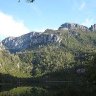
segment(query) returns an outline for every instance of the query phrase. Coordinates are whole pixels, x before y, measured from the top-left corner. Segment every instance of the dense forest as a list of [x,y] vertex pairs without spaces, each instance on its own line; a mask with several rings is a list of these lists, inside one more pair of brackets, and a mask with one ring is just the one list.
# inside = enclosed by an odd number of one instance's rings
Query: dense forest
[[[61,40],[60,42],[42,43],[34,45],[35,46],[31,45],[26,49],[22,51],[14,53],[11,53],[7,50],[3,48],[1,48],[0,53],[0,72],[3,74],[8,74],[17,77],[23,78],[23,77],[27,78],[35,77],[39,78],[40,77],[46,78],[47,76],[45,75],[49,75],[50,79],[47,80],[49,80],[53,79],[53,80],[57,78],[61,80],[65,80],[67,79],[71,80],[72,79],[79,78],[80,73],[81,75],[81,79],[84,77],[83,74],[87,76],[87,75],[91,77],[87,79],[89,79],[95,81],[95,79],[94,79],[96,74],[92,74],[95,72],[95,68],[96,48],[96,33],[94,32],[87,32],[80,30],[70,30],[72,31],[64,30],[48,30],[47,28],[43,34],[43,35],[54,34],[59,34]],[[72,74],[72,78],[71,77]],[[72,81],[74,81],[73,79]],[[61,78],[62,76],[62,79]]]

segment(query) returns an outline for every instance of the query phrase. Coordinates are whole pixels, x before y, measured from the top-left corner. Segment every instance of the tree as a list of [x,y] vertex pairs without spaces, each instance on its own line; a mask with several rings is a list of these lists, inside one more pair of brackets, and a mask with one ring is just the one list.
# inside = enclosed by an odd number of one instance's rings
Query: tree
[[[27,0],[28,2],[32,3],[36,0]],[[21,0],[18,0],[19,3]]]

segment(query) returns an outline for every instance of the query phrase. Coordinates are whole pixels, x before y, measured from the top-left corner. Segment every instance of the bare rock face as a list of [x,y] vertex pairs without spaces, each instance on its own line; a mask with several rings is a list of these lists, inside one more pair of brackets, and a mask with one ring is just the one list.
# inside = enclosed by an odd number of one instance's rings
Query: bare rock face
[[0,43],[0,50],[1,50],[5,49],[1,41]]
[[32,32],[27,34],[26,34],[19,37],[9,37],[3,40],[2,43],[6,48],[8,48],[9,51],[14,52],[18,52],[26,49],[36,45],[36,46],[39,45],[46,44],[50,43],[59,42],[60,38],[57,34],[50,34],[52,33],[48,34],[37,32]]
[[91,26],[89,29],[92,31],[96,31],[96,24],[92,25]]
[[89,29],[85,26],[74,23],[65,23],[61,25],[58,30],[69,30],[76,29],[80,29],[85,31],[89,31]]
[[[13,52],[17,51],[21,51],[22,49],[26,49],[29,45],[31,40],[30,39],[35,35],[33,31],[32,33],[30,33],[23,35],[19,37],[9,37],[3,40],[2,43],[9,51],[15,51]],[[38,33],[37,32],[37,34],[38,34]]]
[[55,34],[41,34],[43,35],[39,35],[36,39],[36,35],[31,41],[31,43],[34,44],[49,43],[58,42],[59,38],[60,37]]

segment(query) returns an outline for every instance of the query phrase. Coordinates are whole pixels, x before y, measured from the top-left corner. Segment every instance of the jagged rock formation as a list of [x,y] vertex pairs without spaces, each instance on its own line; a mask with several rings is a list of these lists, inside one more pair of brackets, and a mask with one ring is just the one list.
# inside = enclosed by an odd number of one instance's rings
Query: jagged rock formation
[[39,45],[51,43],[58,42],[60,38],[59,37],[57,34],[49,34],[41,33],[37,32],[39,33],[35,32],[31,32],[31,33],[26,34],[19,37],[9,37],[3,40],[2,42],[4,46],[7,46],[5,47],[9,49],[8,50],[12,51],[13,49],[14,52],[19,51],[26,49],[35,45]]
[[49,34],[51,35],[47,34],[44,34],[40,35],[38,37],[36,36],[33,37],[35,38],[31,39],[31,43],[34,44],[49,43],[58,42],[59,40],[59,36],[55,34]]
[[65,23],[61,25],[58,30],[66,30],[71,29],[69,30],[76,29],[80,29],[84,31],[89,31],[88,27],[74,23]]
[[91,24],[90,30],[92,31],[96,31],[96,24],[92,25]]
[[9,49],[7,50],[21,51],[19,50],[26,49],[30,44],[31,38],[36,35],[36,36],[40,33],[36,33],[32,32],[33,33],[30,33],[23,35],[19,37],[9,37],[3,40],[2,42],[4,46],[7,46],[5,47]]

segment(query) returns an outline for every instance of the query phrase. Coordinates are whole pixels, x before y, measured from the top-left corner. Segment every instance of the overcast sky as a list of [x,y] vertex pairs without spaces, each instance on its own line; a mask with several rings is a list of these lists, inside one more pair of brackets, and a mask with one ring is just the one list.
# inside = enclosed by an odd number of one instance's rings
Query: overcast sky
[[48,28],[51,29],[58,29],[58,27],[62,24],[66,22],[75,23],[83,24],[84,25],[89,27],[92,24],[96,23],[96,0],[35,0],[35,2],[31,4],[30,3],[26,3],[26,0],[21,0],[21,3],[18,3],[18,0],[0,0],[0,40],[4,39],[5,37],[12,36],[19,36],[23,34],[27,33],[31,31],[43,31]]

